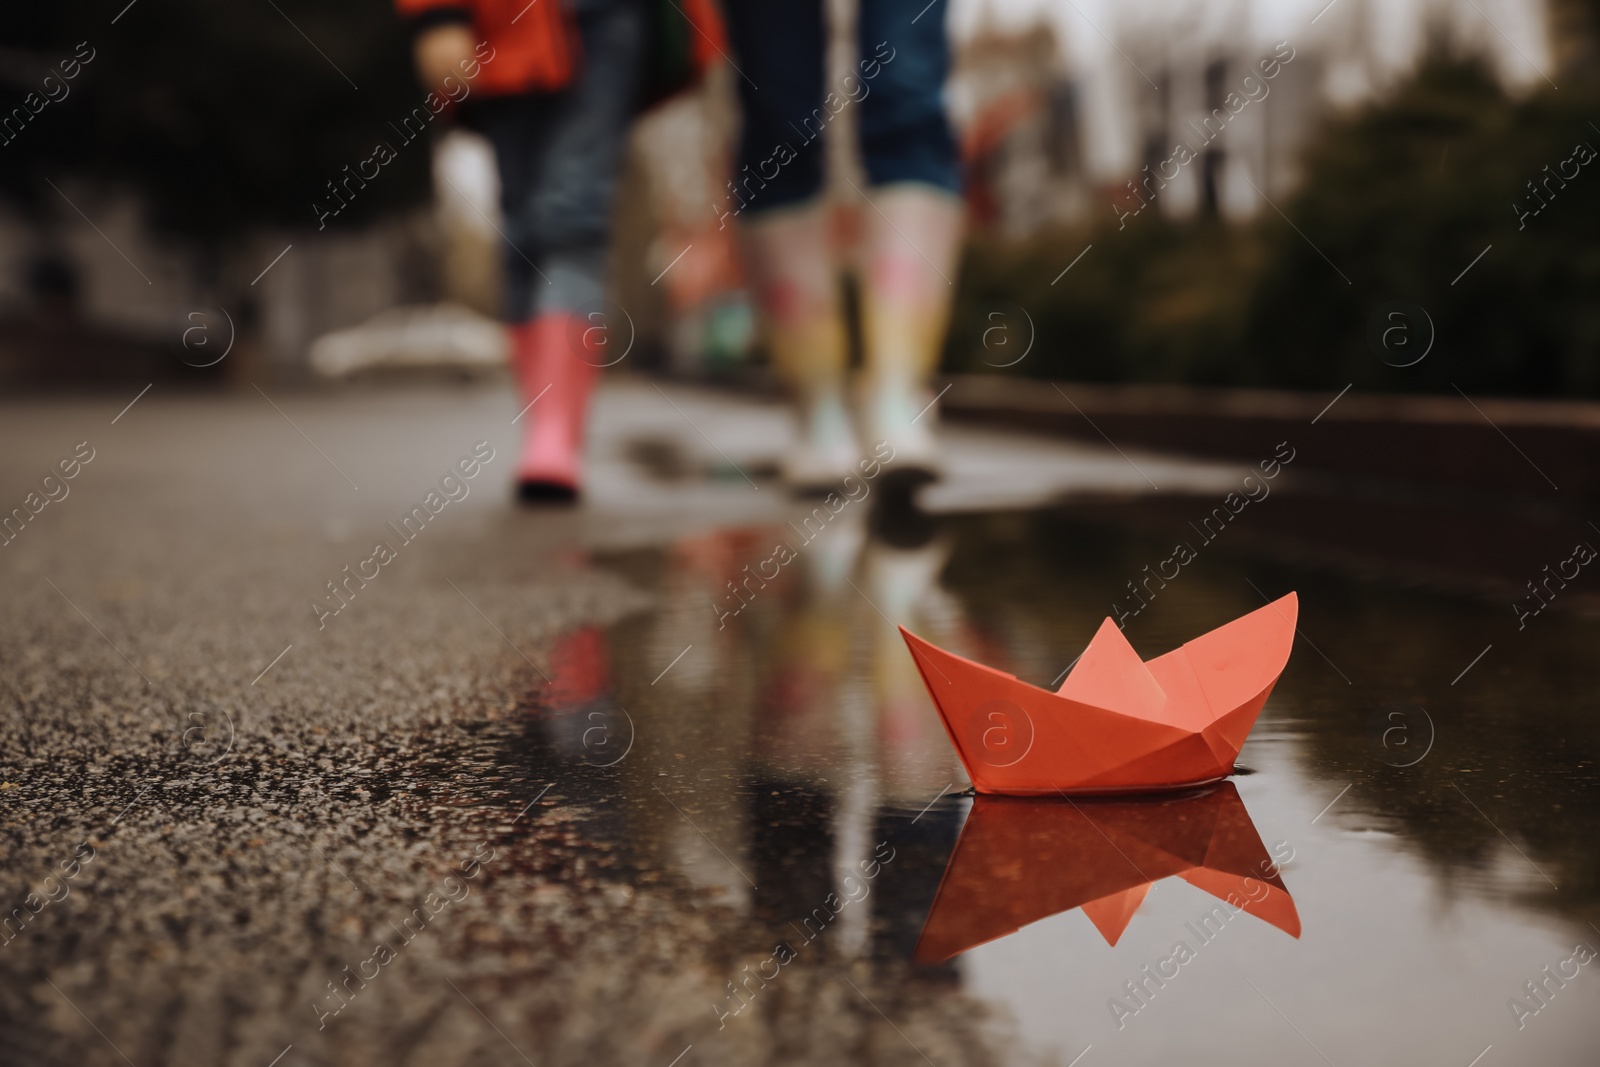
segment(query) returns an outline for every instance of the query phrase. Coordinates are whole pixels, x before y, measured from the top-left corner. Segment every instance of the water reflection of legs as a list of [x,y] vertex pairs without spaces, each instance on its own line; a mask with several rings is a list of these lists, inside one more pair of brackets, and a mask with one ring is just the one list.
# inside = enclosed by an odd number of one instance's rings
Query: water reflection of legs
[[[811,765],[833,779],[831,803],[795,783],[787,791],[811,797],[812,828],[767,817],[767,809],[788,804],[768,797],[786,791],[776,778],[762,780],[756,796],[755,826],[784,825],[782,854],[808,870],[791,871],[762,907],[776,921],[784,910],[806,917],[830,892],[837,907],[828,938],[833,951],[853,959],[869,954],[878,906],[866,900],[886,887],[924,884],[907,870],[925,852],[934,867],[942,863],[955,829],[947,813],[928,815],[926,825],[908,833],[894,810],[919,809],[959,777],[914,666],[907,664],[891,621],[901,619],[947,631],[959,617],[954,602],[937,591],[937,579],[947,553],[933,519],[898,505],[834,530],[809,547],[773,648],[777,663],[758,735],[757,759],[769,768]],[[918,893],[914,906],[890,889],[889,943],[908,952],[928,900]],[[809,868],[825,857],[831,875],[821,882]],[[913,848],[903,858],[891,835]],[[807,937],[815,934],[813,923],[801,929]]]
[[912,660],[906,656],[895,625],[923,626],[948,635],[961,625],[959,604],[939,588],[938,577],[948,556],[948,542],[939,536],[936,520],[918,510],[890,501],[874,510],[871,521],[873,536],[864,558],[862,591],[867,603],[859,618],[869,629],[871,699],[874,715],[876,760],[889,798],[918,809],[941,789],[960,779],[946,739]]
[[[674,641],[706,640],[700,686],[709,687],[711,714],[731,717],[716,733],[718,745],[697,755],[697,777],[714,773],[719,753],[746,761],[746,774],[725,768],[748,787],[748,848],[733,847],[739,832],[728,819],[701,826],[739,863],[748,856],[751,910],[774,935],[847,960],[908,952],[955,832],[954,811],[925,812],[910,831],[906,821],[942,792],[959,790],[963,780],[912,663],[908,663],[891,619],[949,635],[961,625],[957,603],[937,588],[948,549],[933,518],[902,507],[870,512],[865,507],[841,511],[822,533],[804,543],[777,577],[743,588],[744,561],[762,556],[774,538],[793,540],[785,530],[724,532],[680,545],[692,576],[680,587],[686,610],[699,611],[711,633],[674,627]],[[743,595],[738,614],[704,606],[704,594],[724,592],[730,578]],[[881,905],[891,907],[889,936],[878,918]],[[660,684],[678,689],[689,676],[675,673]]]

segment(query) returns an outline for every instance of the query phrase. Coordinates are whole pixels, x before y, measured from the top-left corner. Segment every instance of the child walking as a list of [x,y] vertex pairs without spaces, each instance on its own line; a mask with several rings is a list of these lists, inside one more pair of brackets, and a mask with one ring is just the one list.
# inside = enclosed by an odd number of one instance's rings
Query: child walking
[[[505,316],[512,334],[513,372],[519,389],[523,438],[516,465],[517,492],[524,500],[576,500],[582,485],[581,456],[588,404],[600,367],[606,363],[604,329],[586,316],[599,308],[605,293],[613,201],[629,123],[653,85],[645,84],[663,8],[652,0],[396,0],[400,11],[414,20],[418,69],[426,88],[437,91],[481,41],[492,47],[492,60],[483,64],[463,121],[481,130],[493,145],[500,177],[506,271]],[[674,37],[690,49],[683,65],[701,69],[717,55],[721,28],[709,0],[683,0],[665,11],[687,22]]]

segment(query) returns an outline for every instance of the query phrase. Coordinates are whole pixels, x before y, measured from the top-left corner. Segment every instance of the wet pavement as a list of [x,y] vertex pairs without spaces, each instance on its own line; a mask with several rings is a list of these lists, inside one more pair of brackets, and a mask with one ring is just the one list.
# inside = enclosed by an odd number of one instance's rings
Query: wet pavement
[[[142,396],[3,405],[0,489],[9,508],[85,441],[93,455],[0,553],[0,802],[6,922],[0,952],[0,1063],[35,1064],[926,1064],[1592,1064],[1600,1051],[1600,884],[1593,620],[1557,605],[1519,622],[1503,602],[1419,588],[1218,537],[1168,582],[1129,588],[1174,553],[1171,535],[1116,518],[1119,499],[1191,500],[1199,517],[1239,484],[1239,468],[949,427],[954,465],[921,514],[887,506],[870,484],[835,510],[789,499],[772,475],[783,441],[769,405],[703,391],[620,379],[601,397],[590,503],[575,512],[517,510],[507,496],[516,405],[499,387],[367,389],[332,395]],[[1174,798],[1063,803],[974,799],[893,623],[1041,686],[1058,678],[1113,609],[1147,658],[1292,589],[1301,594],[1300,640],[1229,782]],[[1273,491],[1295,498],[1292,467]]]

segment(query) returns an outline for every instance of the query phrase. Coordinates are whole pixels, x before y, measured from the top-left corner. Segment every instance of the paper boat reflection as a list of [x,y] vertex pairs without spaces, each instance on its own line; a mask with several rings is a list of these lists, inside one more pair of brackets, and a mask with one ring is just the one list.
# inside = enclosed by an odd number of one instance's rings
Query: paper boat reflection
[[1109,799],[1077,801],[977,796],[959,837],[913,956],[921,964],[937,963],[1056,914],[1081,907],[1109,944],[1115,945],[1153,883],[1173,875],[1297,938],[1302,930],[1296,907],[1232,782],[1223,782],[1197,795],[1133,801]]

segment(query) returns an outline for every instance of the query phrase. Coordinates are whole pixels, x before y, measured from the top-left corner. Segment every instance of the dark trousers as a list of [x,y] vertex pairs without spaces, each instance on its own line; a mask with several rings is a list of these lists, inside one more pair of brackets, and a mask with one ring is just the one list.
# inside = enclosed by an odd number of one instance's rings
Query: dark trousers
[[548,311],[584,312],[598,308],[603,297],[614,197],[628,127],[636,102],[644,44],[644,14],[637,0],[588,0],[574,6],[582,47],[581,66],[573,84],[560,91],[483,100],[472,113],[472,121],[493,143],[500,178],[506,269],[505,317],[518,323]]
[[915,181],[957,193],[960,188],[956,146],[944,106],[943,89],[950,65],[945,24],[947,0],[860,0],[858,62],[836,85],[824,85],[824,0],[725,0],[724,7],[734,50],[744,117],[733,211],[759,212],[811,199],[821,190],[824,172],[821,130],[846,108],[856,109],[864,164],[872,185]]

